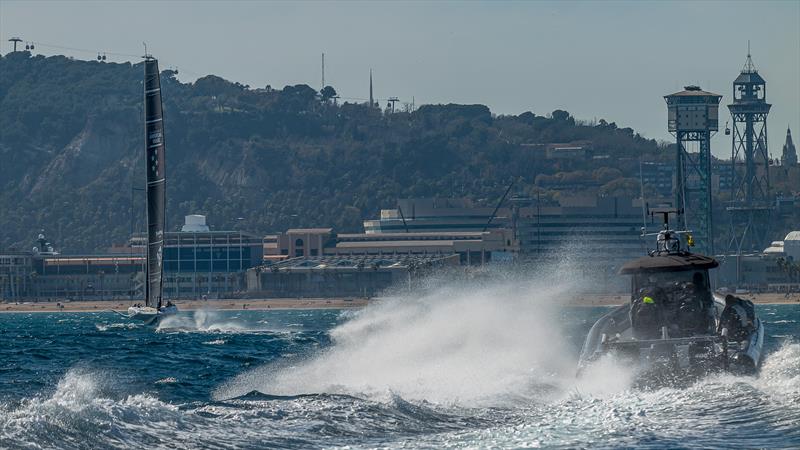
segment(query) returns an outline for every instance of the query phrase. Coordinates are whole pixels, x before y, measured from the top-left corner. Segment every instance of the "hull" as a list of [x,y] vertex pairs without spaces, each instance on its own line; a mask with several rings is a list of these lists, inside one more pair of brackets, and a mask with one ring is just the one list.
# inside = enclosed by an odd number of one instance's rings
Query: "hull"
[[167,316],[176,314],[178,310],[176,306],[163,307],[160,309],[145,306],[141,307],[133,306],[128,309],[129,318],[143,322],[148,325],[157,323],[161,319]]
[[[648,383],[655,382],[659,384],[689,381],[713,372],[726,371],[738,374],[752,374],[758,371],[761,363],[764,337],[764,328],[762,322],[756,318],[754,330],[743,341],[734,341],[713,333],[707,333],[670,339],[665,330],[661,338],[649,339],[636,339],[633,335],[629,312],[631,308],[626,304],[618,307],[602,317],[596,322],[588,334],[581,353],[578,370],[579,374],[583,373],[597,360],[607,355],[612,355],[625,365],[637,367],[640,378]],[[724,302],[715,297],[714,313],[717,324],[724,307]]]

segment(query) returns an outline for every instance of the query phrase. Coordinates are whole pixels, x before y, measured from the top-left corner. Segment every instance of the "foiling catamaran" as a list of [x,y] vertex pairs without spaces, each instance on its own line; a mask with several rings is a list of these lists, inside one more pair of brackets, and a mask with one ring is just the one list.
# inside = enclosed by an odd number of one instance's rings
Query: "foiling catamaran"
[[170,302],[162,303],[163,283],[163,256],[165,221],[165,150],[163,117],[158,60],[145,53],[144,60],[144,101],[146,181],[147,239],[145,293],[144,304],[135,304],[128,309],[128,317],[150,324],[157,322],[160,318],[177,313],[177,307]]
[[742,300],[732,296],[724,297],[712,292],[708,270],[719,266],[714,258],[687,251],[693,244],[691,234],[685,231],[674,231],[669,228],[669,215],[680,213],[673,209],[656,209],[650,214],[663,214],[664,229],[657,233],[657,247],[647,255],[622,265],[619,274],[632,275],[630,303],[621,305],[600,318],[591,329],[586,339],[580,356],[578,374],[583,374],[590,365],[605,355],[614,354],[624,363],[637,367],[643,383],[680,383],[716,371],[727,371],[737,374],[754,374],[760,367],[764,337],[764,328],[749,302],[742,302],[741,315],[747,310],[747,326],[739,326],[739,322],[729,320],[730,311],[726,311],[726,299],[731,305]]

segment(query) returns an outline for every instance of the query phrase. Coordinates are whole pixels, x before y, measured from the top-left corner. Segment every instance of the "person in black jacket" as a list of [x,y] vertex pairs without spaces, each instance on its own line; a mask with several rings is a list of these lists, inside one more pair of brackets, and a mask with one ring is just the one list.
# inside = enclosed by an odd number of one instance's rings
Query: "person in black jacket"
[[717,332],[721,332],[723,328],[727,328],[729,338],[737,341],[745,340],[755,328],[754,321],[754,305],[750,302],[729,294],[725,297],[726,306],[721,315]]

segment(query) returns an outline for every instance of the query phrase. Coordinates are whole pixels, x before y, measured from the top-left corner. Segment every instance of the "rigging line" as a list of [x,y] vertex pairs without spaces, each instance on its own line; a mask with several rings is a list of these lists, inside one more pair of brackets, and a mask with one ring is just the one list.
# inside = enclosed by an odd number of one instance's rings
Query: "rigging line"
[[[52,44],[36,41],[29,41],[34,44],[42,47],[66,50],[74,51],[89,54],[93,54],[102,53],[107,55],[127,57],[138,59],[142,57],[142,55],[133,54],[118,52],[99,50],[93,50],[82,48]],[[205,76],[197,72],[183,68],[181,70],[199,78]],[[168,66],[178,67],[178,65],[171,62],[172,61],[160,60]]]

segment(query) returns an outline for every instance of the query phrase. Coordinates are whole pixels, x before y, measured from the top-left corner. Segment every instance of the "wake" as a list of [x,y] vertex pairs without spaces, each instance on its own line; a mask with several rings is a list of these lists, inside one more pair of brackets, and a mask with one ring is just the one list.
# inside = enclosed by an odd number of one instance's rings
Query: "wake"
[[157,326],[156,332],[189,332],[212,333],[247,333],[273,331],[264,327],[257,327],[249,326],[243,321],[236,318],[226,317],[218,311],[207,309],[201,309],[193,311],[189,314],[182,313],[175,315],[168,316],[160,320]]

